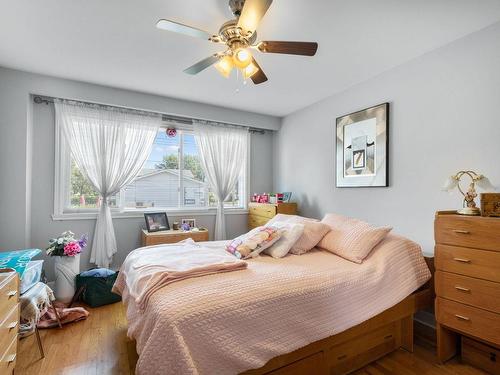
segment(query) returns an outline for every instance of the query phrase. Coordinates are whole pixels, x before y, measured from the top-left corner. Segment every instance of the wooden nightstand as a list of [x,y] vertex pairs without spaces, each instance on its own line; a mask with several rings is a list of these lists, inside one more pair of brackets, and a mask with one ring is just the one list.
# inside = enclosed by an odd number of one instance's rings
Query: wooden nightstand
[[475,216],[464,216],[448,211],[436,213],[435,224],[435,274],[437,337],[437,357],[442,363],[456,354],[460,336],[462,336],[462,359],[495,374],[500,374],[500,328],[500,219]]
[[272,218],[278,214],[286,214],[293,215],[297,214],[297,203],[281,203],[277,204],[257,203],[251,202],[249,204],[248,225],[249,229],[264,225]]
[[0,272],[0,359],[0,374],[13,374],[16,362],[18,338],[18,330],[20,309],[19,300],[19,280],[17,272],[11,269],[1,269]]
[[208,230],[201,230],[197,232],[192,231],[186,232],[179,230],[169,230],[165,231],[153,232],[149,233],[146,229],[142,229],[142,246],[148,246],[160,244],[176,243],[183,240],[190,238],[197,242],[209,241],[209,237]]

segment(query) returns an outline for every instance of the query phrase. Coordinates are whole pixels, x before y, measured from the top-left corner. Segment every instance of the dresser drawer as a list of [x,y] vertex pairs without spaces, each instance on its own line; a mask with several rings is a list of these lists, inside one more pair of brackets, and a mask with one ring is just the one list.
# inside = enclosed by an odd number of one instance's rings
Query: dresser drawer
[[19,304],[16,304],[12,310],[0,324],[0,358],[4,352],[5,352],[9,345],[17,334],[18,330],[19,318]]
[[264,217],[269,219],[274,217],[276,214],[276,206],[272,205],[260,204],[253,204],[249,206],[249,212],[250,216],[259,216]]
[[466,337],[462,337],[462,361],[482,369],[494,375],[500,375],[500,350],[484,344],[473,340]]
[[4,375],[8,375],[13,374],[16,362],[17,352],[17,341],[18,339],[16,335],[8,347],[6,351],[0,359],[0,374]]
[[252,229],[256,227],[265,225],[270,219],[266,217],[252,215],[252,214],[248,216],[248,227]]
[[500,284],[493,282],[469,277],[441,271],[435,272],[435,287],[437,296],[474,306],[500,314]]
[[14,307],[17,304],[19,296],[18,295],[18,277],[13,277],[8,281],[6,282],[0,290],[0,317],[6,316]]
[[436,269],[478,278],[498,282],[500,282],[500,252],[473,249],[462,247],[443,245],[436,245],[435,254],[435,263]]
[[438,297],[436,300],[436,319],[442,325],[492,343],[496,345],[500,345],[500,315],[487,311]]
[[453,245],[490,250],[500,251],[500,219],[494,218],[470,217],[466,217],[458,215],[442,215],[435,218],[435,239],[437,244],[442,244]]

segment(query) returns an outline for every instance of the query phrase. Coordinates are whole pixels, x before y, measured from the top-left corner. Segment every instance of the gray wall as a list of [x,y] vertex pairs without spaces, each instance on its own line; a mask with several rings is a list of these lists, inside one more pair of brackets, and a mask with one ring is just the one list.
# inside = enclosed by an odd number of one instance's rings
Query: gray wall
[[[77,233],[93,233],[95,220],[53,221],[50,216],[53,212],[54,164],[54,119],[53,106],[32,104],[29,94],[38,94],[110,104],[219,121],[224,121],[267,129],[279,129],[280,118],[207,105],[78,82],[0,68],[0,251],[33,247],[43,248],[49,238],[69,229]],[[273,142],[271,133],[267,132],[263,136],[255,133],[252,137],[250,191],[271,191],[273,178],[272,153]],[[128,219],[121,218],[114,220],[119,252],[115,257],[113,265],[117,266],[121,263],[129,251],[139,246],[139,230],[143,224],[143,218]],[[228,236],[233,236],[246,230],[246,214],[227,216]],[[214,215],[195,216],[198,225],[207,227],[213,234]],[[82,257],[82,268],[87,267],[90,252],[86,251]],[[47,259],[46,270],[50,279],[52,275],[52,261]]]
[[[321,218],[326,212],[335,212],[364,219],[374,223],[394,226],[394,230],[419,242],[427,253],[433,253],[433,219],[435,211],[441,209],[453,209],[461,205],[461,197],[457,191],[450,195],[439,190],[446,177],[461,169],[471,169],[485,174],[495,183],[500,183],[500,124],[498,111],[500,103],[500,23],[470,35],[336,95],[286,117],[276,138],[276,189],[293,192],[303,214]],[[335,188],[334,161],[334,140],[335,118],[386,101],[391,103],[390,144],[390,188]]]

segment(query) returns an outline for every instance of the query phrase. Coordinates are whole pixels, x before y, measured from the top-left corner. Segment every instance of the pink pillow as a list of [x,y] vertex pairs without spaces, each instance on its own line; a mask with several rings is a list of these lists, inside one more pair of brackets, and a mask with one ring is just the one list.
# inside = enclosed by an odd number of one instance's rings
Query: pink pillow
[[317,245],[320,241],[331,229],[328,225],[320,222],[312,221],[309,219],[301,222],[304,226],[304,230],[302,235],[292,247],[290,253],[297,255],[303,254],[309,251]]
[[319,242],[318,247],[322,248],[346,259],[356,263],[362,263],[376,245],[385,238],[388,233],[392,230],[392,227],[375,227],[363,221],[356,219],[334,214],[327,214],[321,222],[330,226],[332,230]]

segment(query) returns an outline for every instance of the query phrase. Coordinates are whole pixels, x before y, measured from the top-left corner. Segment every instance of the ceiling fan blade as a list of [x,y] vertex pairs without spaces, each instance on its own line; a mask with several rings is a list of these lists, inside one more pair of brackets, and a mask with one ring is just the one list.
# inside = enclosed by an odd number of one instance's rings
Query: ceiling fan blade
[[194,37],[202,38],[209,41],[212,35],[202,30],[180,23],[171,20],[161,19],[157,22],[156,27],[160,29],[178,33]]
[[211,56],[200,61],[184,70],[185,73],[193,75],[197,74],[205,69],[218,62],[219,60],[222,56],[217,54],[215,54]]
[[294,54],[296,55],[313,56],[315,55],[318,47],[318,43],[312,42],[274,41],[264,41],[259,43],[257,47],[261,52],[266,53]]
[[270,6],[273,0],[245,0],[245,2],[238,21],[238,27],[240,27],[245,31],[251,34],[257,29],[258,25]]
[[254,84],[256,84],[256,85],[267,81],[268,79],[264,72],[255,59],[253,59],[253,63],[259,70],[254,74],[250,77]]

